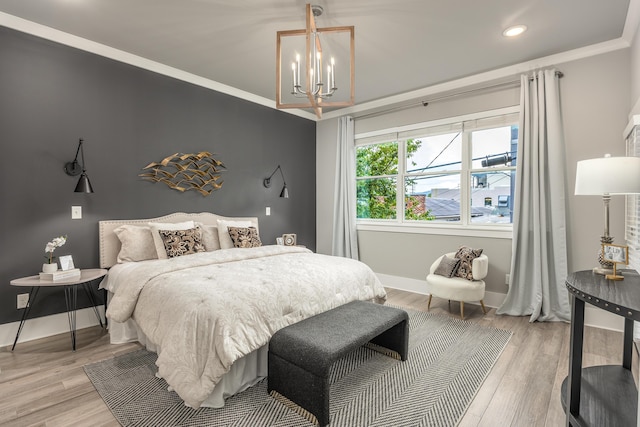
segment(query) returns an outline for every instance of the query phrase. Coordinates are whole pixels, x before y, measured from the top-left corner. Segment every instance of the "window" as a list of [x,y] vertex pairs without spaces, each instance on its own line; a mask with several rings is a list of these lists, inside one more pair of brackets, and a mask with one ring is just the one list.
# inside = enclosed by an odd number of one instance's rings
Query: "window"
[[494,112],[461,120],[441,121],[430,126],[425,124],[368,135],[356,135],[356,163],[357,218],[362,221],[372,221],[403,224],[445,223],[462,225],[509,224],[513,223],[513,207],[516,173],[516,160],[518,133],[517,113],[498,115]]

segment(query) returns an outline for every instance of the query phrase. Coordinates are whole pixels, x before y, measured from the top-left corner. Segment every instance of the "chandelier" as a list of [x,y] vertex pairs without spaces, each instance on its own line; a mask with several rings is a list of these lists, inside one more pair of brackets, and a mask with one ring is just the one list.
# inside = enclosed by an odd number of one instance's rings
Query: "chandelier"
[[[317,117],[321,119],[323,107],[346,107],[354,104],[354,26],[320,28],[316,27],[315,18],[323,14],[322,6],[306,4],[306,29],[278,31],[276,50],[276,109],[293,108],[312,108]],[[341,72],[342,82],[335,75]],[[339,90],[338,83],[348,86],[346,90],[341,85]],[[290,61],[290,65],[283,65],[283,61]],[[283,76],[283,69],[290,71]],[[325,42],[324,51],[321,36]],[[281,93],[286,88],[287,94]],[[304,51],[304,57],[299,53]]]

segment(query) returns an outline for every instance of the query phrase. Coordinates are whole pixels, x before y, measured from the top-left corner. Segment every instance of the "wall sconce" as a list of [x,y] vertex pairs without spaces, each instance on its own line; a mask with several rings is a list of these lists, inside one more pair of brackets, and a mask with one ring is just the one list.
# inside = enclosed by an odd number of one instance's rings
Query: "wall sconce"
[[276,169],[274,171],[269,177],[264,179],[263,184],[266,188],[270,188],[271,186],[271,179],[275,173],[279,170],[283,180],[284,185],[280,194],[281,199],[282,198],[289,198],[289,195],[285,179],[281,168],[279,164]]
[[[75,176],[80,175],[80,178],[75,188],[74,192],[88,193],[92,193],[94,192],[88,177],[86,173],[85,167],[84,152],[82,147],[83,139],[79,139],[79,143],[74,160],[65,164],[64,169],[67,174],[71,176]],[[78,163],[78,154],[81,153],[82,164]]]

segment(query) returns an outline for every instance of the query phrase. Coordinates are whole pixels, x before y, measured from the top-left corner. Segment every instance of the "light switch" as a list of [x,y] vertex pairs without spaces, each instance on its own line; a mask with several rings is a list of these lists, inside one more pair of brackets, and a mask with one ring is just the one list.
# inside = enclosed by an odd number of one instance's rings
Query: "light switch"
[[80,206],[72,206],[71,209],[71,218],[74,219],[81,219],[82,217],[82,207]]
[[266,216],[270,216],[271,213],[270,208],[271,207],[266,207]]

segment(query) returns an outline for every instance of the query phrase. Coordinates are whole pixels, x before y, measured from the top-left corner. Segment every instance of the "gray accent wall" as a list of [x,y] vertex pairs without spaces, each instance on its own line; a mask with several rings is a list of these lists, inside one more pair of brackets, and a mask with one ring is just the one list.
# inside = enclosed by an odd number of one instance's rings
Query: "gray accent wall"
[[[23,310],[16,310],[16,295],[26,291],[8,285],[11,279],[39,273],[43,260],[45,243],[59,235],[68,235],[68,243],[56,251],[55,255],[71,254],[78,268],[98,267],[98,221],[105,219],[149,218],[175,212],[211,212],[227,216],[258,216],[262,241],[271,245],[282,233],[297,233],[299,243],[312,249],[316,247],[315,189],[316,171],[316,126],[315,122],[36,37],[0,27],[0,138],[2,149],[0,160],[0,233],[2,237],[0,269],[0,324],[19,320]],[[201,151],[212,151],[226,166],[223,188],[206,197],[192,191],[181,193],[161,184],[141,180],[138,176],[144,166],[177,152],[194,153]],[[83,138],[87,172],[95,191],[91,194],[73,193],[78,178],[65,175],[63,165],[74,158],[79,138]],[[63,292],[59,289],[42,289],[32,312],[33,317],[63,312],[65,308]],[[279,163],[282,167],[290,193],[290,199],[278,198],[283,183],[278,173],[273,179],[273,187],[263,188],[262,180],[271,174]],[[71,220],[71,206],[82,206],[83,219]],[[81,294],[80,307],[89,306]],[[265,216],[266,206],[271,207],[271,216]]]

